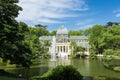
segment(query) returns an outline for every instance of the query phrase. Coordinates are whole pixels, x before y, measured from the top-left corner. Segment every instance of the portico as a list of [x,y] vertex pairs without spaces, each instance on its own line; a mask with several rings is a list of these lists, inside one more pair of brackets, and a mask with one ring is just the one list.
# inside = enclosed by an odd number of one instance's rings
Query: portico
[[65,54],[70,55],[70,48],[69,47],[70,43],[56,43],[56,54],[63,53],[67,53]]

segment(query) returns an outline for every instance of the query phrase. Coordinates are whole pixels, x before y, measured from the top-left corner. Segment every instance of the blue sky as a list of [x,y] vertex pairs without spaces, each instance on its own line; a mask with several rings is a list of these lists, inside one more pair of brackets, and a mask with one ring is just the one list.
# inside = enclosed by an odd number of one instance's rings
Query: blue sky
[[29,25],[33,26],[37,24],[47,25],[47,29],[51,31],[54,30],[58,29],[62,24],[70,30],[75,30],[86,29],[93,26],[93,25],[97,24],[101,24],[105,25],[106,23],[110,21],[115,22],[120,22],[120,0],[20,0],[19,4],[23,9],[23,11],[21,11],[17,19],[18,21],[22,21],[28,24]]

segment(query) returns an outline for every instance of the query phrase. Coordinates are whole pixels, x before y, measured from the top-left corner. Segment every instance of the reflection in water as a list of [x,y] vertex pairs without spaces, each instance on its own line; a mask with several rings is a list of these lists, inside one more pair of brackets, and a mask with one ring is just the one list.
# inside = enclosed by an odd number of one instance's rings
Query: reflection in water
[[71,60],[68,58],[59,58],[55,61],[49,61],[49,68],[52,69],[57,66],[60,65],[71,65]]
[[105,68],[102,64],[102,63],[101,59],[96,60],[80,59],[75,59],[63,58],[59,58],[55,61],[50,62],[52,61],[50,60],[42,59],[40,60],[41,64],[35,65],[39,67],[30,68],[29,71],[25,69],[14,69],[6,70],[9,72],[18,74],[20,71],[24,76],[28,76],[28,72],[29,74],[29,76],[34,76],[41,75],[46,72],[50,69],[52,69],[57,66],[60,65],[72,65],[84,76],[97,76],[95,77],[102,76],[117,78],[120,78],[120,72],[115,72],[111,70]]
[[56,61],[49,61],[49,69],[52,69],[56,67]]
[[71,62],[69,58],[59,58],[57,61],[57,65],[71,65]]

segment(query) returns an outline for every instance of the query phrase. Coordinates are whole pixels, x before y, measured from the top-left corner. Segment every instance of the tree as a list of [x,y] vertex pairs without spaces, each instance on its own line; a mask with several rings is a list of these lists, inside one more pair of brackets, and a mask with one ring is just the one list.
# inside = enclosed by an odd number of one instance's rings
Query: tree
[[106,27],[115,26],[119,26],[120,24],[120,22],[108,22],[106,25]]
[[56,36],[57,31],[55,30],[54,30],[49,34],[52,36]]
[[52,43],[48,40],[44,40],[41,45],[41,49],[40,52],[41,50],[40,55],[41,53],[44,58],[48,58],[48,55],[49,47],[51,44]]
[[[111,26],[113,27],[108,27],[106,31],[102,34],[103,38],[103,42],[105,42],[105,43],[104,46],[105,44],[104,48],[107,49],[111,49],[115,50],[120,49],[120,26]],[[111,45],[111,43],[112,43],[112,44]]]
[[24,34],[22,32],[23,29],[19,27],[18,23],[15,19],[18,15],[20,10],[21,12],[22,8],[16,4],[17,2],[18,4],[19,0],[0,0],[0,45],[1,43],[0,48],[0,56],[3,60],[4,61],[10,60],[11,63],[16,64],[20,64],[25,67],[29,67],[30,63],[31,63],[30,58],[30,56],[31,52],[29,47],[28,44],[27,45],[24,41]]
[[82,52],[84,55],[85,49],[85,48],[81,46],[77,46],[77,52]]
[[77,45],[75,41],[73,41],[70,43],[71,55],[74,56],[75,56],[77,52]]
[[[25,40],[29,44],[32,52],[32,59],[35,59],[38,58],[40,55],[45,55],[46,56],[46,54],[48,52],[48,49],[47,49],[48,46],[47,44],[49,44],[49,42],[48,41],[45,41],[43,43],[39,39],[40,36],[45,36],[45,35],[49,35],[49,31],[46,28],[42,28],[42,27],[29,27],[29,32],[26,33],[26,40]],[[47,45],[47,46],[46,45]]]
[[89,42],[91,47],[95,54],[102,54],[102,53],[104,49],[103,44],[104,46],[104,43],[102,37],[103,32],[104,34],[105,28],[105,27],[101,25],[96,25],[94,26],[88,30],[89,34]]
[[81,31],[74,30],[70,30],[68,33],[68,35],[73,36],[80,36],[83,35],[79,32]]
[[48,27],[40,24],[36,24],[38,25],[35,25],[35,27],[43,28],[46,29]]

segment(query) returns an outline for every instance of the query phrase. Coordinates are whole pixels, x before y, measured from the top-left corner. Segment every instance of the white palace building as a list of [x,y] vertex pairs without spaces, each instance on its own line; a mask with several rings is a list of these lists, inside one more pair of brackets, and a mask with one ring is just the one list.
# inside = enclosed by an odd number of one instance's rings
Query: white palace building
[[[85,55],[89,55],[89,47],[88,38],[85,36],[70,36],[68,35],[68,31],[66,27],[62,26],[57,30],[57,32],[55,37],[56,39],[55,48],[55,52],[58,57],[70,56],[69,55],[71,54],[70,43],[73,41],[75,41],[78,46],[82,46],[82,47],[86,48]],[[42,36],[38,39],[40,39],[40,41],[48,40],[51,41],[52,44],[53,37],[54,36]],[[49,47],[49,52],[51,55],[52,45]]]

